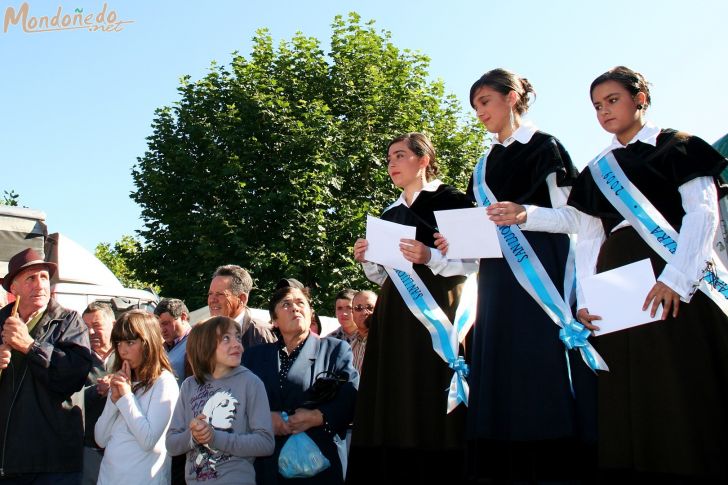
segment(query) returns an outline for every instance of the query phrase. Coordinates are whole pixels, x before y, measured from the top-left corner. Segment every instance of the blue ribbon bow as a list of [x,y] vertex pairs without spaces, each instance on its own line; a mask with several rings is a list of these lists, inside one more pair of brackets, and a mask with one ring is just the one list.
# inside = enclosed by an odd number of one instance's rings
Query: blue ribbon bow
[[462,378],[466,378],[469,374],[469,367],[462,356],[458,356],[456,359],[450,360],[449,364],[448,364],[450,368],[454,371]]
[[599,368],[597,360],[594,354],[595,351],[588,341],[592,332],[582,324],[572,319],[559,330],[559,337],[567,349],[580,349],[590,368],[594,370]]

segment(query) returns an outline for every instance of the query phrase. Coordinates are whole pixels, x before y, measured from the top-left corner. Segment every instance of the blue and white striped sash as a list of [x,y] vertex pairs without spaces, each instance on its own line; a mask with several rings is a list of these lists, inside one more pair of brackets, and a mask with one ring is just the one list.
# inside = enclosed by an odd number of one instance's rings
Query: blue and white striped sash
[[462,290],[459,305],[456,311],[454,326],[434,299],[424,283],[414,270],[410,274],[403,271],[385,267],[388,274],[412,314],[425,326],[431,337],[434,351],[454,370],[448,392],[447,407],[447,413],[452,412],[462,401],[466,406],[468,402],[469,388],[466,380],[469,370],[463,357],[459,355],[459,345],[465,337],[474,323],[475,305],[477,297],[477,282],[475,273],[467,278]]
[[[560,329],[559,336],[567,349],[577,348],[586,364],[593,370],[608,370],[607,364],[588,341],[591,332],[574,319],[570,307],[558,292],[535,252],[517,225],[498,226],[499,241],[504,256],[518,282]],[[485,180],[486,155],[484,154],[477,163],[473,177],[475,197],[480,206],[487,207],[497,201]],[[571,271],[567,268],[567,280],[565,284],[567,300],[573,288],[573,265]],[[570,383],[571,375],[567,350],[566,357]]]
[[[588,167],[597,186],[612,205],[631,225],[649,246],[668,263],[677,249],[679,235],[670,224],[654,206],[626,176],[612,153],[608,152],[589,163]],[[715,302],[724,313],[728,316],[728,272],[714,250],[699,282],[692,291],[699,289]]]

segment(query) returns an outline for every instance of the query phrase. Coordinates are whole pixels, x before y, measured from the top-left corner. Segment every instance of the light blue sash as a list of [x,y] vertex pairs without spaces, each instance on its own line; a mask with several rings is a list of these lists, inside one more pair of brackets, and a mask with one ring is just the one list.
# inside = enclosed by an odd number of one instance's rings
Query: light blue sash
[[[499,242],[504,256],[518,282],[560,329],[559,337],[568,349],[577,348],[586,364],[593,370],[609,370],[605,362],[588,341],[590,331],[574,319],[570,307],[561,296],[551,280],[535,252],[517,225],[498,226]],[[484,154],[477,163],[473,177],[475,197],[480,206],[487,207],[497,201],[485,180],[486,155]],[[570,275],[565,283],[566,296],[569,300],[573,287],[573,276]],[[566,354],[569,379],[571,385],[571,373],[567,349]]]
[[410,274],[393,268],[385,267],[388,274],[412,314],[425,326],[431,337],[434,351],[447,363],[454,373],[448,390],[447,413],[452,412],[462,401],[467,407],[468,401],[469,389],[466,379],[469,369],[462,356],[459,356],[459,345],[465,337],[473,324],[475,303],[477,296],[477,283],[475,274],[469,275],[462,289],[459,305],[456,311],[455,325],[453,325],[434,299],[422,280],[414,271]]
[[[668,263],[677,249],[679,235],[670,224],[646,197],[631,182],[624,173],[611,152],[588,163],[589,169],[596,184],[607,199],[630,224],[650,247]],[[713,251],[710,260],[706,262],[706,268],[698,284],[693,287],[691,296],[698,288],[715,303],[728,316],[728,273],[717,254]]]

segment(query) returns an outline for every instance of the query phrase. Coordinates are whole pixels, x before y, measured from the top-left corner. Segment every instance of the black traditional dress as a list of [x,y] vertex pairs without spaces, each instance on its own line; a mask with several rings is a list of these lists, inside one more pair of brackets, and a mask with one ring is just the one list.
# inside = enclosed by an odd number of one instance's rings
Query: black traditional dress
[[[559,338],[559,328],[518,282],[506,259],[482,259],[480,263],[477,316],[474,330],[468,423],[468,468],[471,479],[519,480],[579,478],[588,467],[589,453],[584,447],[595,442],[595,377],[576,350],[569,352],[571,383],[565,347]],[[554,173],[556,185],[562,187],[571,185],[577,173],[565,148],[553,137],[523,125],[513,135],[515,140],[508,145],[494,144],[488,155],[485,174],[487,184],[498,200],[549,208],[553,205],[547,178]],[[524,227],[523,233],[540,260],[559,293],[563,296],[566,267],[570,241],[567,235],[530,231]],[[580,460],[567,460],[576,453]]]
[[[728,480],[728,324],[728,319],[708,297],[698,290],[689,303],[681,302],[678,317],[604,335],[595,339],[595,346],[610,367],[610,372],[599,375],[599,467],[617,480],[661,481],[665,483],[692,483],[694,479]],[[726,160],[701,139],[656,128],[656,145],[638,140],[612,152],[624,173],[676,230],[680,231],[685,213],[679,187],[700,177],[716,177],[726,165]],[[601,247],[596,265],[596,272],[602,272],[647,258],[651,260],[656,275],[660,277],[666,264],[644,241],[630,225],[612,230],[625,220],[599,191],[588,168],[582,172],[571,193],[569,204],[600,220],[607,238]]]
[[[388,277],[383,283],[375,309],[372,315],[357,402],[346,483],[428,483],[432,480],[439,480],[443,483],[461,483],[463,474],[464,448],[465,406],[461,405],[447,415],[447,393],[453,373],[446,363],[435,353],[430,335],[424,326],[410,311],[392,281]],[[410,207],[400,204],[389,208],[380,216],[384,220],[417,227],[415,239],[434,249],[433,233],[437,232],[433,211],[472,207],[472,203],[464,194],[447,185],[440,185],[436,190],[420,192]],[[444,313],[453,321],[465,276],[436,276],[428,266],[415,263],[414,268]]]

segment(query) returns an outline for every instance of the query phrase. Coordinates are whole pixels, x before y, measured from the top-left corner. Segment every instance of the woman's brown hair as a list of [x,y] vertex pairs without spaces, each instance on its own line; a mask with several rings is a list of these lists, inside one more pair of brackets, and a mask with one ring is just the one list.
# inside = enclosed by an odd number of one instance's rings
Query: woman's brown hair
[[142,361],[138,369],[134,370],[137,383],[133,387],[133,393],[142,388],[146,393],[163,371],[173,372],[166,352],[164,348],[158,320],[153,314],[143,310],[130,310],[119,317],[112,328],[111,338],[116,356],[112,371],[116,372],[120,370],[123,362],[119,355],[118,348],[119,342],[140,339],[142,347]]
[[240,335],[240,328],[235,320],[228,317],[220,316],[210,318],[192,327],[187,339],[186,350],[187,358],[191,366],[196,382],[201,385],[205,383],[206,377],[214,372],[215,368],[215,355],[218,344],[224,334],[233,329]]
[[535,98],[536,94],[534,89],[528,79],[519,76],[513,72],[502,68],[496,68],[485,73],[471,86],[470,93],[470,102],[472,107],[475,108],[474,101],[474,96],[481,87],[487,86],[506,97],[513,90],[516,94],[517,98],[514,109],[519,115],[523,115],[528,109],[531,103],[531,97]]
[[429,158],[429,163],[426,169],[426,180],[429,182],[436,178],[439,172],[439,168],[437,160],[434,146],[429,138],[424,133],[412,132],[394,138],[389,144],[387,148],[387,153],[392,145],[399,142],[406,142],[408,147],[416,156],[421,157],[427,155]]

